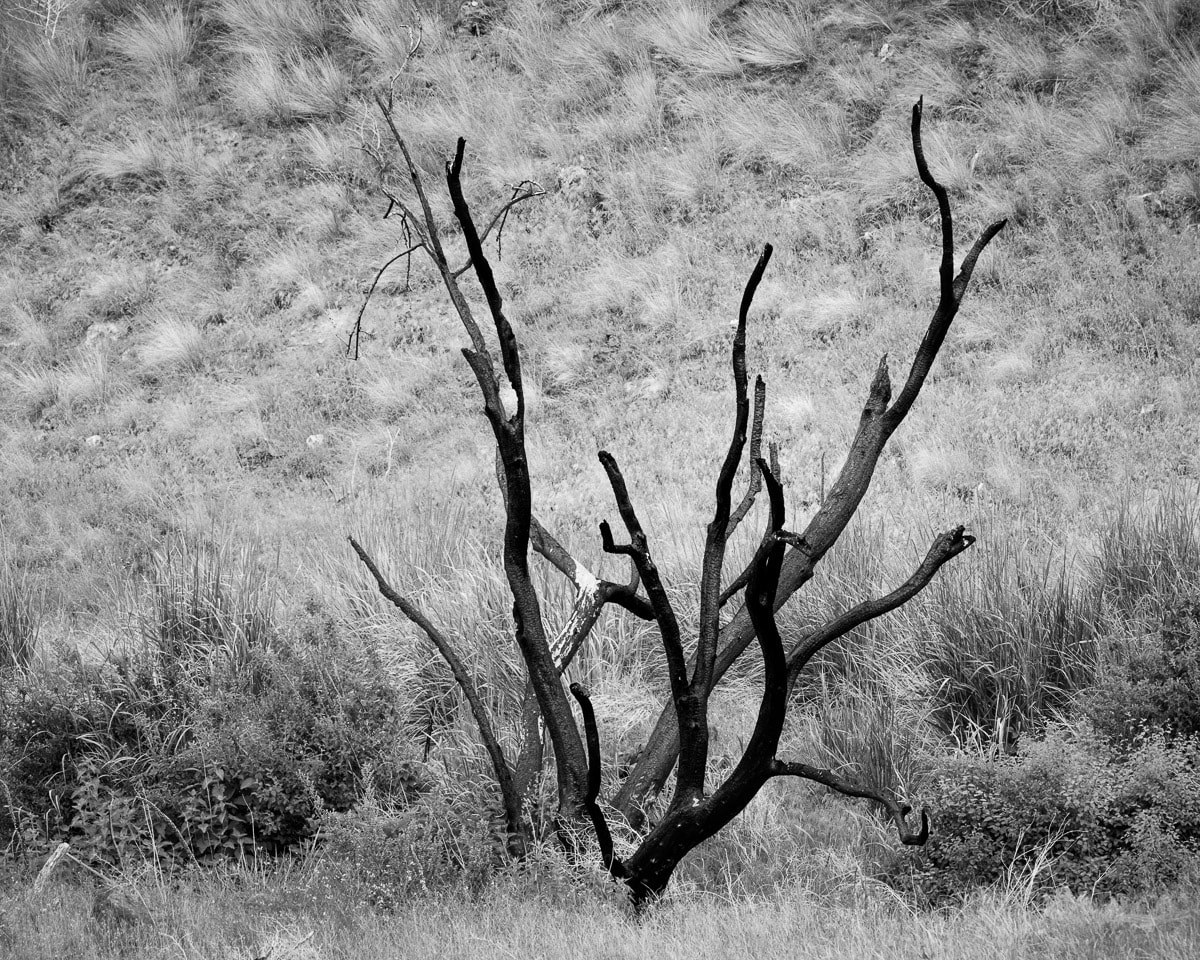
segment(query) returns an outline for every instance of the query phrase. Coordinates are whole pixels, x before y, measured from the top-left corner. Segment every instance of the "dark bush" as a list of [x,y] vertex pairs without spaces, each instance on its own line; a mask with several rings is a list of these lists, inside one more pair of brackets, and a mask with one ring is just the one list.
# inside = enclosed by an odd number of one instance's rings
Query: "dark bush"
[[7,788],[0,800],[0,845],[38,852],[51,842],[66,838],[85,854],[114,863],[151,856],[179,863],[285,852],[312,836],[320,810],[346,811],[354,804],[369,774],[372,789],[395,802],[404,802],[422,788],[419,776],[396,747],[404,741],[398,700],[375,650],[340,635],[331,620],[313,611],[292,637],[244,650],[236,661],[199,645],[172,651],[172,663],[164,665],[157,645],[144,643],[102,667],[68,664],[53,676],[30,674],[24,686],[0,693],[0,776]]
[[980,886],[1015,882],[1041,893],[1065,886],[1074,892],[1113,895],[1151,892],[1200,867],[1200,740],[1145,737],[1129,754],[1116,754],[1102,738],[1054,728],[1040,741],[1025,741],[1016,755],[993,759],[977,754],[958,754],[938,761],[923,792],[933,817],[932,839],[914,856],[895,859],[886,870],[887,880],[927,904],[953,903]]
[[1200,598],[1192,597],[1178,601],[1166,611],[1157,636],[1123,644],[1123,656],[1107,676],[1082,701],[1083,710],[1100,733],[1120,745],[1131,745],[1147,733],[1162,731],[1167,737],[1192,737],[1200,735]]

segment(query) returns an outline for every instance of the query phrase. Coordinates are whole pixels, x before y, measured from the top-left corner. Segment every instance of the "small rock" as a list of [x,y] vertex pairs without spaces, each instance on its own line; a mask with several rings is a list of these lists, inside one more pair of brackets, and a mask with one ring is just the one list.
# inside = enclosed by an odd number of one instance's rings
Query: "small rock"
[[128,326],[114,322],[98,322],[89,326],[85,334],[84,346],[94,346],[101,342],[114,342],[120,339],[128,333]]

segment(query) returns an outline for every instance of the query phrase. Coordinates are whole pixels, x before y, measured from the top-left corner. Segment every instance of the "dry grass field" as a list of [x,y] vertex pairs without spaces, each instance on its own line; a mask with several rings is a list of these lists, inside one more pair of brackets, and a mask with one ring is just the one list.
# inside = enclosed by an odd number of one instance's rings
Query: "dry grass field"
[[[1194,893],[1200,869],[1200,618],[1200,381],[1200,5],[1193,0],[669,0],[4,0],[0,15],[0,783],[0,957],[584,956],[1193,957],[1200,942]],[[742,287],[765,241],[776,250],[750,319],[748,364],[768,381],[766,436],[778,443],[790,512],[802,525],[836,477],[880,355],[904,372],[937,299],[937,208],[914,171],[907,116],[922,95],[929,164],[951,193],[960,246],[1005,216],[919,403],[883,456],[858,520],[787,615],[794,628],[904,580],[934,532],[963,522],[980,540],[913,603],[827,652],[787,735],[794,750],[927,801],[957,839],[952,862],[991,879],[955,900],[907,857],[870,810],[798,785],[772,784],[739,821],[688,859],[668,900],[637,925],[593,867],[544,851],[532,866],[495,866],[487,854],[486,764],[467,710],[427,641],[383,601],[345,540],[351,534],[462,643],[510,740],[520,686],[502,569],[492,441],[461,349],[467,341],[433,269],[417,256],[378,270],[410,244],[383,191],[403,186],[377,97],[386,97],[428,183],[440,184],[457,136],[467,138],[463,184],[478,211],[497,210],[526,181],[543,194],[515,207],[488,245],[525,360],[536,512],[591,569],[622,580],[596,529],[616,513],[596,450],[619,457],[673,596],[687,609],[732,415],[728,351]],[[571,674],[592,688],[612,777],[652,727],[666,691],[661,651],[645,623],[608,613]],[[987,808],[1008,849],[971,847],[972,789],[1008,767],[1026,797],[1060,774],[1101,830],[1122,851],[1100,865],[1079,824],[1033,813],[1025,826]],[[715,707],[715,777],[754,723],[754,666],[729,678]],[[113,884],[147,912],[129,925],[93,913],[98,890]],[[391,818],[409,801],[432,826],[396,847]],[[552,624],[570,612],[568,592],[547,574],[542,588]],[[37,869],[61,840],[73,853],[35,894]],[[758,510],[734,549],[747,556],[762,526]],[[273,790],[268,821],[238,819]],[[461,257],[444,190],[434,205]],[[252,855],[269,828],[274,866]],[[204,669],[172,669],[202,647]]]

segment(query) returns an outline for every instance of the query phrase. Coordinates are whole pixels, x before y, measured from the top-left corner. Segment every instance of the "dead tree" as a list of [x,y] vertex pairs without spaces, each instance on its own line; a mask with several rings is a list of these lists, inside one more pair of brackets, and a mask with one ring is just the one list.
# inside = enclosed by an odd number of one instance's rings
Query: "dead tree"
[[[766,387],[758,377],[751,403],[746,366],[746,329],[751,303],[772,255],[768,244],[745,285],[732,350],[735,408],[733,435],[717,478],[714,514],[707,528],[700,578],[699,631],[690,659],[682,631],[616,459],[607,450],[599,453],[628,539],[619,542],[606,522],[599,527],[604,551],[631,558],[632,576],[626,585],[599,580],[574,559],[533,514],[524,438],[525,404],[519,349],[482,242],[512,206],[536,191],[517,191],[481,234],[476,227],[461,186],[464,140],[445,169],[449,193],[469,259],[457,268],[450,264],[421,177],[386,105],[379,103],[401,153],[417,202],[415,209],[388,190],[389,202],[402,213],[413,240],[409,253],[421,248],[432,258],[472,343],[463,351],[481,392],[497,451],[497,476],[505,507],[504,567],[513,601],[514,636],[529,676],[520,756],[510,763],[456,646],[412,602],[395,591],[358,542],[350,541],[385,596],[427,635],[447,661],[474,714],[501,792],[515,852],[529,834],[523,795],[542,761],[541,723],[549,736],[557,774],[560,822],[590,819],[608,872],[625,883],[638,909],[664,891],[676,867],[691,850],[732,821],[773,776],[796,776],[881,805],[906,844],[924,844],[930,826],[923,810],[919,829],[909,826],[910,807],[887,793],[853,783],[831,771],[776,756],[792,688],[802,670],[823,647],[860,625],[899,607],[927,586],[942,565],[969,547],[974,539],[960,526],[937,537],[910,578],[887,595],[860,603],[785,647],[775,613],[808,579],[857,511],[886,442],[913,407],[969,284],[977,259],[1005,222],[994,223],[981,234],[955,274],[953,228],[947,191],[930,173],[921,147],[922,102],[913,107],[911,132],[918,175],[936,196],[942,235],[939,301],[903,385],[894,400],[886,356],[876,369],[846,462],[817,512],[801,532],[788,531],[777,464],[760,456]],[[658,625],[668,670],[671,697],[635,769],[613,803],[634,830],[642,830],[645,801],[658,793],[676,768],[675,790],[665,812],[642,836],[629,857],[618,858],[600,803],[599,735],[587,692],[576,683],[570,688],[582,711],[586,748],[563,688],[562,673],[609,602]],[[727,669],[756,638],[764,661],[765,684],[753,733],[734,771],[710,793],[706,785],[709,697]],[[576,606],[559,636],[549,637],[528,565],[531,548],[574,582]],[[770,515],[757,550],[745,569],[724,583],[727,543],[765,485]],[[516,398],[515,412],[505,412],[493,357],[458,280],[474,268],[498,338],[501,366]],[[749,480],[739,504],[732,504],[737,468],[747,459]],[[742,605],[722,627],[722,609],[740,595]]]

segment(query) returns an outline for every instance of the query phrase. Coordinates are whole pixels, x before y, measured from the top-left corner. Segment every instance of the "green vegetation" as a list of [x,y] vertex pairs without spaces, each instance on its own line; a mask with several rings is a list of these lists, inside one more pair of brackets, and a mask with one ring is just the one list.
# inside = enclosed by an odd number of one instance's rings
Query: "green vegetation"
[[[1200,447],[1189,401],[1200,385],[1200,285],[1195,268],[1200,202],[1200,16],[1191,0],[802,0],[448,3],[429,0],[22,0],[0,8],[0,891],[0,952],[21,956],[478,955],[482,941],[529,955],[729,955],[847,956],[1194,955],[1200,936],[1192,906],[1199,865]],[[911,605],[826,649],[786,735],[793,753],[929,804],[934,836],[922,851],[903,850],[868,809],[799,785],[776,784],[682,865],[677,889],[645,924],[631,927],[596,865],[538,847],[525,864],[507,864],[485,758],[458,689],[428,643],[387,608],[344,540],[353,533],[391,578],[462,644],[506,744],[518,737],[521,689],[497,544],[493,450],[459,351],[462,333],[426,263],[389,267],[365,312],[358,361],[345,348],[375,271],[408,245],[379,188],[387,135],[372,97],[389,94],[426,179],[435,182],[457,135],[466,136],[471,202],[491,209],[527,178],[547,194],[513,209],[495,249],[496,270],[526,359],[534,502],[567,546],[604,576],[625,574],[601,553],[595,523],[615,516],[596,448],[619,455],[670,590],[690,597],[718,460],[729,440],[728,343],[743,280],[765,240],[776,257],[757,298],[747,355],[772,383],[766,435],[778,441],[791,517],[810,517],[836,473],[879,354],[903,369],[936,290],[936,212],[912,171],[906,111],[925,95],[929,163],[951,192],[961,237],[1007,215],[918,405],[881,463],[859,520],[780,621],[794,632],[903,580],[934,530],[964,522],[980,540]],[[594,694],[609,797],[656,716],[667,682],[657,636],[643,622],[608,613],[571,673]],[[748,734],[761,678],[752,666],[731,671],[713,708],[714,776]],[[92,919],[93,886],[116,884],[151,909],[153,924]],[[552,624],[571,600],[550,577],[541,586]],[[62,840],[71,850],[34,894],[39,867]],[[763,524],[756,513],[735,550],[748,555]]]

